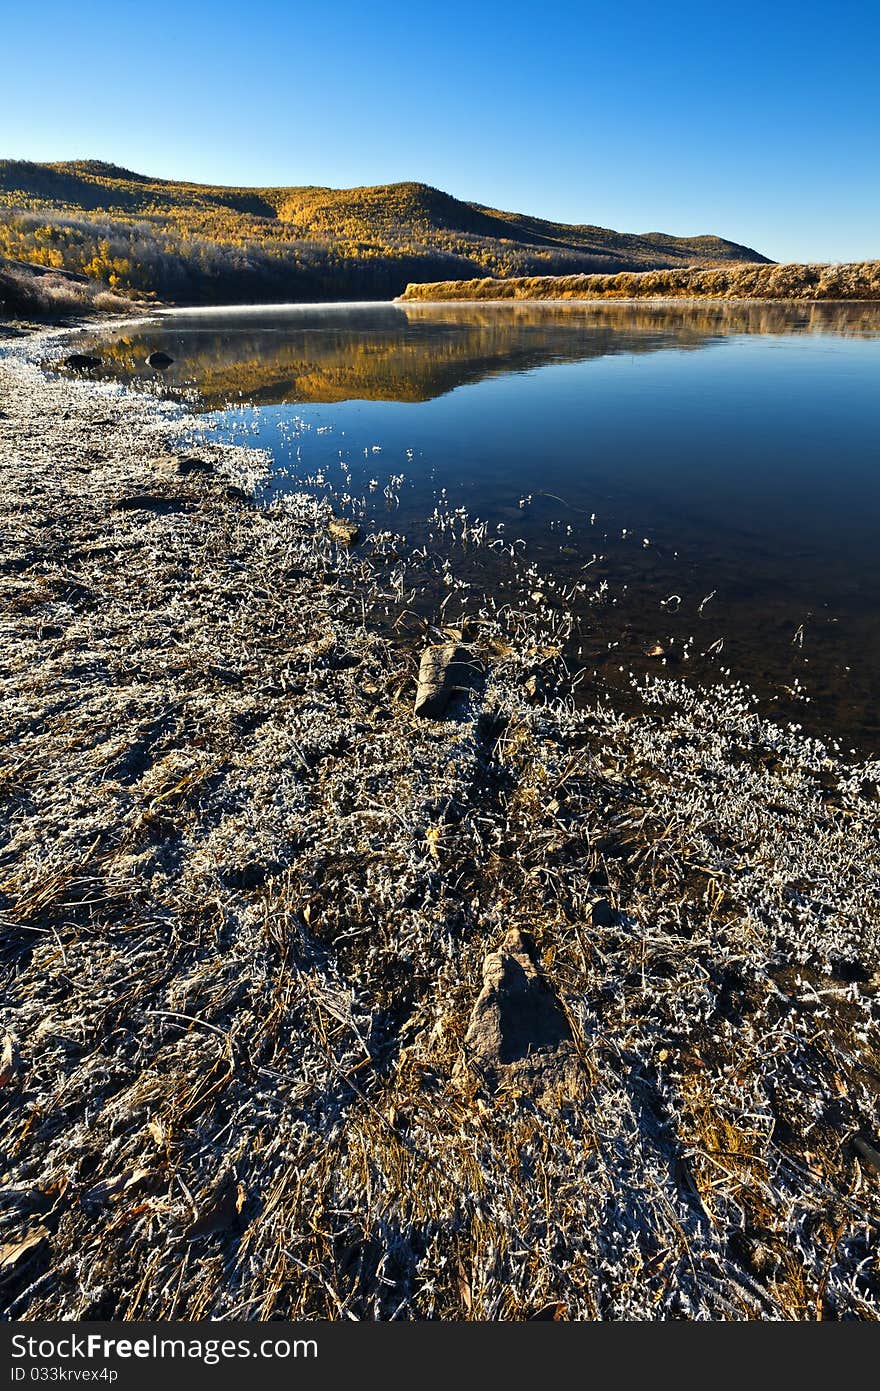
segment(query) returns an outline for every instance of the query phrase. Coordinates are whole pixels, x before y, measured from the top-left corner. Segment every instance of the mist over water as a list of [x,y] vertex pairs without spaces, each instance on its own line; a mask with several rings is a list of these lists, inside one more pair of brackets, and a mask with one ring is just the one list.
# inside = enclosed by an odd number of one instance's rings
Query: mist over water
[[[213,435],[272,449],[277,466],[268,494],[305,486],[330,497],[336,509],[360,516],[364,532],[389,530],[443,553],[472,591],[541,593],[549,607],[572,612],[571,657],[611,686],[640,671],[745,681],[759,691],[771,713],[873,750],[880,744],[880,310],[873,305],[685,304],[518,304],[305,306],[164,314],[100,345],[106,372],[194,399]],[[143,364],[156,348],[175,360],[161,376]],[[645,655],[659,645],[667,659]]]

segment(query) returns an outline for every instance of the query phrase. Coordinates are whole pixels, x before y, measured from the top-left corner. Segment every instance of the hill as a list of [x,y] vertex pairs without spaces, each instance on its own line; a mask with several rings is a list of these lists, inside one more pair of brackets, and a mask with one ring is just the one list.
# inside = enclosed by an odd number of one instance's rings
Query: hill
[[465,202],[424,184],[411,182],[343,190],[320,187],[228,188],[162,180],[94,160],[44,164],[0,160],[0,254],[21,261],[80,274],[111,289],[185,303],[392,297],[403,292],[408,282],[485,277],[568,275],[743,261],[767,263],[758,252],[716,236],[674,237],[660,233],[626,234],[591,225],[567,225]]

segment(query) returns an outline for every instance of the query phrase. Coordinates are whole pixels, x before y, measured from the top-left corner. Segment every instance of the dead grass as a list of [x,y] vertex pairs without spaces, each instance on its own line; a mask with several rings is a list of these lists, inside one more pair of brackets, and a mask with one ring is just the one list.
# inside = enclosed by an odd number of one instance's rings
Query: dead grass
[[[1,359],[0,478],[4,529],[0,905],[8,1059],[0,1072],[6,1155],[0,1224],[2,1298],[7,1318],[712,1319],[876,1318],[880,1179],[853,1140],[877,1144],[878,766],[852,766],[796,730],[768,725],[740,689],[705,693],[658,681],[634,693],[635,712],[572,702],[557,651],[528,613],[481,619],[477,639],[491,670],[484,693],[461,719],[420,723],[410,714],[424,623],[378,623],[391,562],[379,547],[336,548],[318,505],[303,497],[267,512],[226,491],[261,466],[260,456],[216,447],[203,451],[214,472],[180,474],[176,411],[117,388],[43,378],[20,347]],[[563,1006],[589,1085],[541,1109],[526,1088],[489,1094],[457,1067],[485,955],[513,925],[533,934],[545,976]],[[113,508],[120,499],[147,492],[187,507]],[[590,904],[601,895],[614,909],[605,926],[592,921]],[[535,702],[524,684],[538,670],[548,694]],[[401,595],[420,578],[413,559]]]
[[552,300],[709,298],[739,300],[880,300],[880,260],[846,264],[760,264],[696,265],[678,268],[598,274],[448,281],[409,284],[400,299],[404,301],[483,300]]
[[92,314],[96,311],[111,314],[130,313],[134,302],[132,298],[115,292],[98,282],[88,280],[84,277],[18,263],[0,256],[0,317],[38,319],[66,319]]

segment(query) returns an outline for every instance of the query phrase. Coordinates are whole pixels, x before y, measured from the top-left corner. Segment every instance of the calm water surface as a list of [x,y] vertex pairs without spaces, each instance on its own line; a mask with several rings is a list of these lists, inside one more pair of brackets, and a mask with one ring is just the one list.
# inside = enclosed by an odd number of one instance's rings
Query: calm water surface
[[[308,486],[365,518],[365,530],[391,530],[448,555],[473,607],[481,590],[546,593],[550,608],[569,607],[576,617],[569,654],[606,684],[619,684],[631,672],[663,669],[645,650],[659,643],[669,655],[668,674],[746,680],[771,711],[864,750],[880,746],[880,306],[413,305],[334,306],[166,313],[101,346],[106,372],[145,382],[167,394],[195,394],[203,423],[223,437],[272,449],[277,468],[268,492]],[[460,508],[495,547],[455,545],[437,519]],[[162,375],[145,368],[144,358],[159,347],[175,359]],[[516,542],[516,567],[500,546]]]

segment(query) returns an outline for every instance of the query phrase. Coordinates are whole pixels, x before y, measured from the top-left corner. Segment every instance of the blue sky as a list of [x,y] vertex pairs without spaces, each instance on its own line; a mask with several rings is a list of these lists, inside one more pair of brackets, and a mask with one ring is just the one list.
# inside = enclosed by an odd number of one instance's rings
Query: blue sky
[[479,0],[467,4],[350,0],[262,0],[49,2],[8,7],[0,31],[3,83],[0,156],[36,159],[101,158],[156,175],[230,184],[324,184],[336,187],[416,179],[497,207],[635,232],[720,233],[783,260],[880,258],[880,4],[872,0],[735,7],[701,3]]

